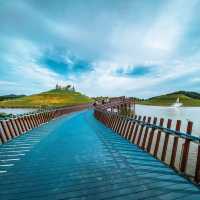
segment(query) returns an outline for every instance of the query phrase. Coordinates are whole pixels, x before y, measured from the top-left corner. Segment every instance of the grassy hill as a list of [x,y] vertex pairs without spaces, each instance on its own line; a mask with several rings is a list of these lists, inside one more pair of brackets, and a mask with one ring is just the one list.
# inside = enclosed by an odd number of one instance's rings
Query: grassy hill
[[45,92],[41,93],[23,97],[10,100],[11,99],[7,100],[0,101],[0,107],[13,108],[39,108],[44,107],[42,108],[49,107],[54,107],[67,106],[80,104],[92,102],[92,99],[78,92],[76,92],[68,90],[55,89]]
[[19,95],[12,94],[8,95],[0,96],[0,101],[12,99],[20,98],[21,97],[25,97],[25,95]]
[[138,104],[148,105],[165,106],[171,106],[174,102],[175,104],[176,99],[179,97],[181,103],[183,103],[183,106],[200,106],[200,94],[195,92],[179,91],[177,92],[176,92],[159,96],[154,97],[141,101],[137,101]]

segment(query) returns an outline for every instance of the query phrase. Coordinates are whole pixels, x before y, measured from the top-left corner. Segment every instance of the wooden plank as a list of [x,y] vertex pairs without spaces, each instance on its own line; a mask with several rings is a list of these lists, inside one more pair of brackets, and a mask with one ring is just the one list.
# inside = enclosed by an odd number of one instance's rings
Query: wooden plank
[[[165,132],[164,142],[162,154],[161,159],[163,161],[165,161],[166,157],[167,150],[169,138],[169,134],[166,134]],[[172,124],[172,120],[170,119],[168,119],[167,126],[168,129],[170,129]]]
[[[172,168],[175,168],[175,163],[177,150],[179,137],[178,136],[174,136],[174,139],[172,149],[172,154],[171,158],[170,165]],[[181,127],[181,120],[177,120],[176,125],[176,129],[175,130],[179,132]]]
[[118,115],[113,115],[112,118],[113,121],[112,126],[113,131],[115,132],[117,125],[118,125],[119,117]]
[[126,132],[124,136],[127,140],[128,137],[128,133],[129,134],[132,122],[132,120],[129,120],[129,121]]
[[17,127],[15,119],[10,119],[11,124],[15,132],[15,135],[17,136],[21,135],[19,133],[18,127]]
[[19,133],[20,136],[23,132],[19,119],[20,118],[15,118],[14,120],[18,129]]
[[125,116],[124,121],[124,122],[121,132],[121,136],[123,137],[125,131],[128,121],[128,120]]
[[[189,139],[185,139],[185,142],[183,146],[183,150],[182,159],[180,167],[180,171],[184,173],[186,170],[187,163],[188,159],[190,144],[190,140]],[[191,135],[192,131],[193,122],[189,121],[187,127],[187,134]]]
[[23,122],[23,121],[21,117],[19,117],[18,120],[20,124],[22,131],[23,134],[26,130]]
[[197,183],[200,183],[200,145],[198,145],[197,160],[196,162],[195,175],[194,181]]
[[121,116],[118,116],[118,122],[116,127],[115,132],[119,132],[118,131],[121,125],[122,121]]
[[[158,130],[157,135],[155,147],[153,155],[156,157],[157,157],[159,147],[160,143],[161,134],[161,130]],[[160,127],[163,127],[164,121],[163,117],[162,119],[161,117],[159,124]]]
[[[127,138],[128,140],[132,140],[131,139],[135,125],[136,124],[135,121],[131,121],[130,129],[128,133]],[[137,119],[139,117],[136,115],[135,114],[134,119]]]
[[[144,135],[141,148],[144,150],[145,149],[146,139],[147,141],[147,136],[149,129],[149,127],[145,127]],[[151,117],[148,117],[147,122],[148,123],[150,124],[151,122]]]
[[27,132],[29,129],[28,124],[27,124],[25,116],[22,117],[22,122],[25,128],[25,132]]
[[[138,147],[139,146],[141,139],[144,127],[144,125],[141,125],[141,126],[138,138],[137,143]],[[146,120],[146,116],[144,116],[142,121],[145,122]]]
[[119,131],[123,123],[123,120],[121,116],[120,117],[118,127],[117,126],[116,132],[119,133]]
[[[135,143],[135,139],[138,131],[139,125],[140,124],[136,122],[135,129],[133,131],[133,136],[131,140],[132,143]],[[138,118],[139,122],[140,121],[142,117],[140,115]]]
[[6,135],[7,140],[11,140],[12,138],[12,137],[9,130],[7,125],[6,120],[4,120],[0,122],[4,131],[5,137]]
[[125,136],[127,133],[127,131],[130,121],[128,118],[125,123],[124,129],[123,130],[122,137],[126,137]]
[[[151,128],[151,130],[149,134],[150,134],[149,137],[147,148],[147,152],[150,152],[151,150],[152,143],[154,134],[155,128]],[[157,117],[154,117],[153,121],[153,125],[156,125],[157,121]]]
[[0,121],[0,135],[2,143],[6,143],[8,139],[7,139],[6,135],[2,126],[2,124]]
[[10,121],[11,120],[6,120],[7,127],[9,130],[10,134],[12,138],[16,137],[15,132]]
[[31,129],[31,125],[29,121],[28,116],[24,116],[24,119],[27,125],[29,131]]

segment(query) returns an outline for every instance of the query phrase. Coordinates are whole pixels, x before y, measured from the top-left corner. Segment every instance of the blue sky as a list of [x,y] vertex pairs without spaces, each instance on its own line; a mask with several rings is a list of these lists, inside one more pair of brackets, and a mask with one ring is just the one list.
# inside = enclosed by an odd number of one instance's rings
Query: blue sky
[[74,84],[78,90],[90,96],[105,95],[114,96],[119,95],[148,97],[178,90],[193,90],[200,93],[200,0],[194,0],[97,0],[62,0],[58,1],[48,0],[20,0],[16,1],[0,1],[0,95],[12,93],[21,94],[32,94],[53,88],[57,84]]

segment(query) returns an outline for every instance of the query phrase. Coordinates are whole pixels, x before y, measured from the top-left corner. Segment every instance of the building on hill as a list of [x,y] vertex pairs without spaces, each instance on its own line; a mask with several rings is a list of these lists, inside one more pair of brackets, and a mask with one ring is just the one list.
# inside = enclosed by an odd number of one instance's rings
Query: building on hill
[[75,88],[73,84],[73,86],[71,85],[62,86],[58,84],[56,84],[56,89],[59,90],[73,91],[75,92]]
[[57,90],[62,88],[61,87],[61,86],[57,84],[56,83],[56,88]]

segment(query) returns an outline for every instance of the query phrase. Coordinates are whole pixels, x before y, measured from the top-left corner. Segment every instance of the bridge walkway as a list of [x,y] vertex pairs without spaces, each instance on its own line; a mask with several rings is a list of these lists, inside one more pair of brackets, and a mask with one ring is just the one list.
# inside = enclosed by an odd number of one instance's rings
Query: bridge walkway
[[134,200],[145,199],[154,199],[170,200],[175,199],[200,200],[200,190],[195,186],[179,175],[162,163],[120,137],[95,119],[92,115],[92,111],[83,111],[61,117],[46,124],[23,135],[0,147],[0,200],[31,200],[40,199],[44,200],[69,199],[93,200],[118,199]]

